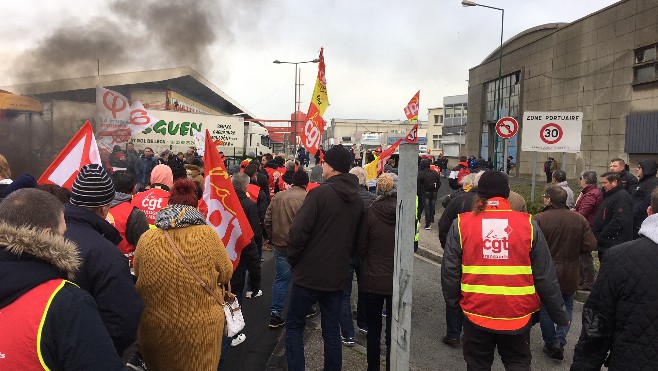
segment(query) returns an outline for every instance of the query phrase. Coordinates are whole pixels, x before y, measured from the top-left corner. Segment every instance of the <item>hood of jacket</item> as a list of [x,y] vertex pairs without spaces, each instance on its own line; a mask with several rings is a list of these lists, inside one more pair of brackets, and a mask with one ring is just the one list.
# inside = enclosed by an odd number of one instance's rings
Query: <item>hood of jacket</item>
[[191,206],[176,204],[171,204],[159,211],[156,215],[156,220],[155,224],[157,228],[165,230],[177,228],[183,228],[196,225],[205,225],[206,221],[203,215],[197,208]]
[[397,200],[396,193],[388,195],[381,195],[377,197],[370,207],[373,212],[377,214],[378,218],[383,222],[390,225],[394,225],[396,222],[396,210]]
[[62,236],[26,227],[16,227],[0,222],[0,308],[5,307],[26,292],[42,283],[55,278],[73,279],[81,264],[77,246],[72,242],[67,240]]
[[343,173],[332,176],[322,184],[326,184],[332,187],[336,192],[340,198],[346,202],[353,202],[360,197],[358,190],[359,183],[356,175],[348,173]]
[[116,245],[117,245],[123,240],[117,229],[104,219],[87,209],[73,205],[67,204],[65,207],[65,220],[67,224],[71,223],[85,226],[94,230],[100,234],[106,239]]
[[193,177],[195,177],[200,174],[201,170],[199,166],[195,165],[188,164],[184,165],[184,167],[186,170],[190,170],[190,175]]
[[643,176],[642,177],[639,181],[643,181],[652,177],[655,177],[658,170],[657,163],[653,160],[643,160],[639,162],[639,164],[642,168],[642,172]]
[[640,229],[639,234],[648,238],[655,243],[658,244],[658,214],[652,214],[645,219],[642,224]]
[[123,202],[129,202],[133,199],[131,194],[122,193],[117,191],[115,194],[115,197],[110,204],[111,208],[118,205]]

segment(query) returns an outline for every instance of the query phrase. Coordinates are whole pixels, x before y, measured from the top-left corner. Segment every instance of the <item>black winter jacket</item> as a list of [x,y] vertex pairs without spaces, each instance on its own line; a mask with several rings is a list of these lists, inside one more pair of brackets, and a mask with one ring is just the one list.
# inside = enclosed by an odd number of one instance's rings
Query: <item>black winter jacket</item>
[[651,193],[658,185],[658,179],[656,176],[657,169],[656,162],[652,160],[644,160],[639,162],[639,164],[642,168],[643,175],[639,182],[632,191],[631,196],[633,207],[633,238],[635,239],[639,237],[638,233],[643,221],[647,216],[647,209],[650,205]]
[[582,329],[579,341],[575,348],[574,360],[570,370],[600,370],[609,352],[609,370],[658,370],[658,268],[658,215],[652,215],[645,220],[639,233],[639,239],[616,246],[606,252],[605,263],[583,308]]
[[[87,292],[70,283],[66,283],[53,298],[48,309],[42,329],[40,346],[44,363],[50,370],[124,370],[124,366],[100,317],[95,301]],[[58,236],[40,235],[36,231],[25,228],[18,228],[2,223],[0,227],[0,312],[24,294],[41,284],[54,279],[70,279],[79,265],[77,249],[75,245]],[[12,240],[12,250],[7,249],[8,240]],[[3,330],[1,336],[12,336]]]
[[260,219],[258,206],[255,201],[250,200],[246,194],[246,192],[240,189],[235,189],[237,195],[244,212],[249,222],[254,234],[252,241],[259,239],[262,235],[261,219]]
[[598,210],[594,224],[593,231],[597,239],[598,250],[603,251],[613,246],[632,240],[633,228],[632,202],[629,194],[620,185],[607,192],[603,192],[603,202]]
[[373,193],[369,191],[368,190],[365,186],[359,186],[358,188],[358,192],[361,197],[362,200],[364,205],[364,213],[369,208],[376,198],[376,194]]
[[342,173],[331,177],[309,192],[294,219],[289,232],[288,260],[292,268],[292,279],[294,284],[303,287],[323,291],[342,291],[348,286],[347,272],[358,237],[358,230],[363,213],[364,206],[358,191],[358,179],[354,174]]
[[475,201],[477,198],[477,188],[472,188],[469,192],[465,192],[458,195],[453,199],[450,202],[447,206],[438,222],[438,229],[439,239],[442,247],[445,248],[448,233],[453,222],[459,214],[466,212],[472,211]]
[[629,172],[625,170],[623,170],[620,174],[620,178],[619,182],[621,187],[626,190],[628,191],[626,192],[632,193],[636,186],[638,182],[638,180],[634,175]]
[[430,165],[429,161],[422,161],[420,166],[421,166],[417,177],[418,187],[418,195],[421,196],[423,192],[436,192],[440,188],[441,182],[439,174],[437,172],[430,169],[429,166]]
[[128,260],[116,246],[121,240],[119,232],[104,219],[84,208],[71,205],[65,205],[65,218],[67,226],[65,237],[78,245],[83,263],[74,281],[81,288],[88,292],[95,299],[102,319],[113,341],[118,354],[122,354],[136,339],[136,334],[144,304],[137,292],[129,269]]
[[396,201],[396,194],[379,196],[372,204],[365,213],[359,234],[358,253],[363,260],[362,272],[359,278],[359,292],[363,292],[391,296],[393,288],[393,273],[394,267],[395,245]]

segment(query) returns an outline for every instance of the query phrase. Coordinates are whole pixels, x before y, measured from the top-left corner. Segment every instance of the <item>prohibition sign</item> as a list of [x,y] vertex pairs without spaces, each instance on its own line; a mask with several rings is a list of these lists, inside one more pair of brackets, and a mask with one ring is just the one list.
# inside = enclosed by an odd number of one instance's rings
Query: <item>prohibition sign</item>
[[518,122],[512,117],[503,117],[497,121],[496,126],[496,133],[501,137],[505,139],[511,138],[518,133],[519,126]]
[[563,131],[560,125],[554,123],[550,123],[543,126],[540,130],[540,137],[542,141],[548,144],[554,144],[558,142],[562,139],[563,135]]

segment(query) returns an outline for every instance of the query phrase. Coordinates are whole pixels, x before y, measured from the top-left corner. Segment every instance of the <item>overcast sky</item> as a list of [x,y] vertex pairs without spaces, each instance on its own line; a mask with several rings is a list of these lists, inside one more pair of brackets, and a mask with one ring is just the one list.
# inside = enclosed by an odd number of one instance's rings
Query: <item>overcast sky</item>
[[[403,108],[416,91],[420,90],[421,119],[427,119],[427,108],[442,106],[443,96],[467,94],[468,69],[478,65],[500,42],[500,12],[480,7],[462,7],[459,0],[358,1],[338,0],[303,1],[299,0],[169,1],[140,1],[142,8],[136,10],[131,0],[0,1],[0,86],[27,81],[16,69],[34,63],[24,55],[44,48],[44,40],[66,28],[69,36],[83,38],[88,34],[116,35],[128,47],[121,54],[102,42],[93,43],[91,48],[76,46],[81,52],[65,52],[78,60],[64,76],[35,77],[36,81],[67,77],[96,75],[96,49],[101,49],[101,73],[118,73],[190,65],[259,119],[288,119],[293,107],[294,65],[273,65],[272,60],[301,61],[316,59],[320,48],[324,46],[329,99],[331,103],[324,118],[389,119],[404,119]],[[505,40],[529,28],[546,23],[571,22],[617,2],[613,0],[481,0],[483,4],[505,9]],[[301,111],[307,111],[317,72],[317,64],[301,65]],[[171,49],[183,49],[202,39],[200,48],[178,52]],[[36,54],[39,59],[65,49],[63,47]],[[166,6],[165,12],[149,13],[153,8]],[[193,17],[191,22],[181,21],[181,13]],[[152,47],[156,38],[160,38],[160,50]],[[113,55],[120,55],[125,64],[112,60]],[[206,28],[199,26],[201,17],[205,17]]]

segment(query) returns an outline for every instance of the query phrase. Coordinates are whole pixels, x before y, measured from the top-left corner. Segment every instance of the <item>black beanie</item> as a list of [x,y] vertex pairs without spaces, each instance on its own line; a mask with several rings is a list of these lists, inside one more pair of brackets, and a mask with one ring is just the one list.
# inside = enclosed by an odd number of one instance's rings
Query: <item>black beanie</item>
[[71,204],[78,206],[89,207],[98,207],[107,205],[111,203],[115,196],[115,190],[112,180],[103,167],[97,164],[89,164],[82,167],[73,185],[70,200]]
[[324,157],[324,161],[328,164],[335,170],[341,173],[348,173],[350,169],[350,165],[352,161],[350,152],[340,144],[339,144],[332,147],[332,148],[325,152]]
[[309,182],[309,178],[308,174],[301,168],[293,174],[292,179],[292,185],[297,186],[306,186]]
[[479,179],[477,190],[478,196],[487,199],[497,197],[508,198],[510,193],[509,182],[507,176],[501,172],[490,170],[484,172]]

